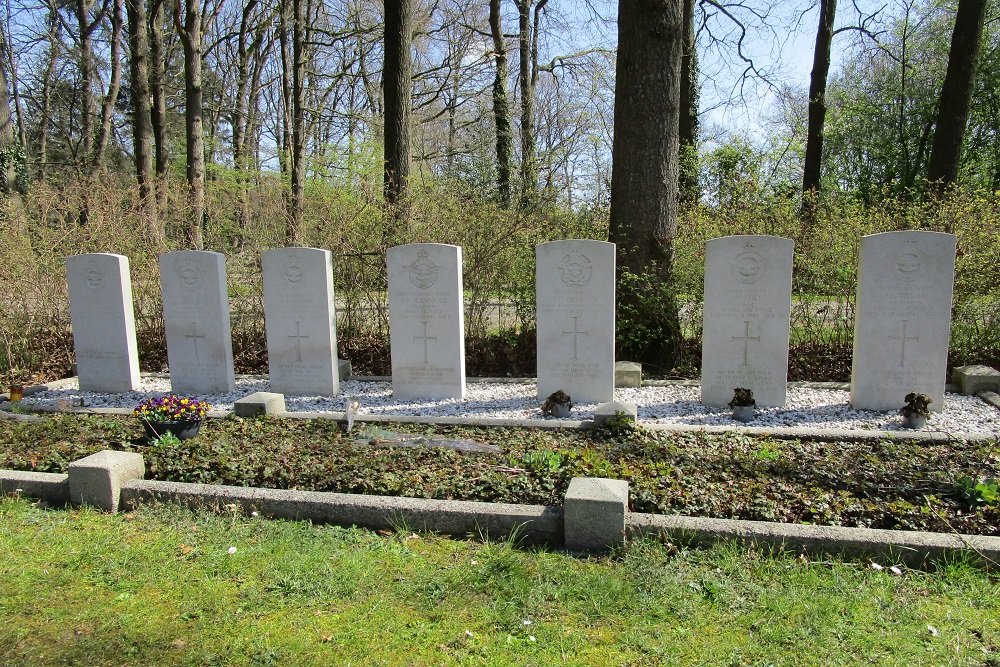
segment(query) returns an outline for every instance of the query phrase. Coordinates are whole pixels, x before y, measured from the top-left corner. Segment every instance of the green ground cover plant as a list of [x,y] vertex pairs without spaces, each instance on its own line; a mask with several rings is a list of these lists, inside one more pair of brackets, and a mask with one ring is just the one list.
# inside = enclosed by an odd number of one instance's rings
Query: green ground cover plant
[[[56,414],[40,422],[0,421],[0,468],[66,473],[70,462],[106,448],[139,452],[145,457],[148,478],[172,481],[432,498],[559,505],[572,476],[606,477],[629,480],[632,511],[816,524],[1000,535],[1000,503],[987,491],[973,495],[964,479],[985,480],[1000,478],[1000,451],[996,441],[915,443],[906,441],[856,442],[799,441],[730,433],[720,435],[667,433],[623,426],[587,431],[404,425],[362,426],[349,434],[334,420],[210,419],[196,438],[179,442],[146,441],[136,419],[90,415]],[[398,446],[385,433],[413,434],[427,439],[472,441],[497,448],[494,452],[462,452],[442,446]]]
[[11,666],[86,665],[617,665],[704,664],[723,665],[1000,664],[1000,606],[991,577],[960,562],[941,562],[934,572],[911,571],[879,564],[766,552],[727,544],[704,550],[653,541],[634,542],[609,557],[582,559],[547,550],[523,550],[508,542],[462,541],[415,534],[403,528],[384,534],[297,522],[265,520],[223,509],[221,515],[194,512],[168,505],[148,505],[128,514],[109,515],[90,510],[44,510],[22,499],[0,498],[0,663]]

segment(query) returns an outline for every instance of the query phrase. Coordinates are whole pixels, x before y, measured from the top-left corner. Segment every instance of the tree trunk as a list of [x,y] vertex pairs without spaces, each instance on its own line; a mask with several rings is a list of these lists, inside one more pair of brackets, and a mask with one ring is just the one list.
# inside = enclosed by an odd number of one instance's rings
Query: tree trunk
[[185,58],[185,116],[188,198],[189,204],[189,218],[186,230],[186,242],[189,247],[199,250],[203,248],[202,228],[205,211],[205,164],[203,118],[203,100],[201,55],[202,41],[201,16],[201,0],[187,0],[183,26],[180,22],[180,8],[177,0],[175,21],[183,46]]
[[519,79],[521,115],[520,123],[521,161],[520,175],[521,181],[521,204],[526,207],[536,200],[537,192],[537,163],[533,119],[533,83],[531,61],[531,28],[530,17],[532,0],[515,0],[519,21]]
[[7,58],[6,37],[3,30],[4,25],[0,24],[0,39],[3,45],[0,49],[0,192],[7,194],[13,191],[16,181],[16,175],[14,167],[13,153],[15,146],[14,120],[11,110],[11,102],[8,91],[7,71],[8,67]]
[[170,159],[167,126],[166,92],[165,88],[166,76],[166,55],[164,45],[164,0],[151,0],[150,9],[151,19],[149,29],[150,59],[150,90],[152,97],[150,116],[155,147],[155,166],[157,186],[157,209],[161,212],[167,211],[169,163]]
[[987,0],[959,0],[949,57],[949,62],[941,93],[936,126],[928,170],[928,179],[937,192],[942,193],[957,180],[966,124],[968,119],[980,47],[980,39],[984,23]]
[[386,203],[395,206],[399,222],[406,221],[405,202],[408,185],[410,166],[410,124],[412,85],[411,74],[412,0],[385,0],[384,91],[384,185]]
[[101,121],[95,143],[90,168],[92,174],[96,174],[103,165],[107,147],[110,137],[114,109],[120,89],[122,64],[121,51],[123,28],[123,0],[112,0],[112,11],[111,15],[112,27],[110,50],[110,60],[111,74],[107,91],[102,104],[101,113]]
[[498,200],[501,207],[509,208],[511,201],[511,169],[513,150],[513,135],[511,125],[507,88],[508,68],[506,46],[502,30],[501,15],[501,0],[490,0],[489,19],[493,44],[496,69],[493,87],[493,108],[496,130],[497,182]]
[[609,239],[617,244],[619,344],[621,353],[632,360],[644,362],[665,371],[673,367],[679,338],[676,302],[670,291],[674,239],[677,227],[680,82],[683,51],[683,0],[623,0],[619,4],[619,35],[616,74]]
[[306,130],[305,124],[306,26],[306,4],[308,0],[292,0],[293,13],[292,36],[292,91],[291,166],[291,193],[290,210],[287,215],[286,238],[286,246],[298,245],[304,200]]
[[81,79],[81,108],[80,112],[81,146],[77,156],[77,164],[83,165],[89,162],[93,154],[93,142],[94,138],[93,121],[95,113],[95,104],[93,92],[94,67],[94,58],[92,40],[92,34],[100,22],[101,14],[93,22],[89,21],[89,13],[93,4],[92,0],[77,0],[76,4],[77,24],[79,32],[79,67]]
[[253,40],[250,42],[251,20],[259,0],[250,0],[244,4],[238,38],[237,59],[237,89],[231,118],[233,161],[237,179],[239,199],[236,214],[238,227],[241,233],[238,242],[241,248],[245,238],[250,215],[249,198],[249,169],[246,146],[247,140],[247,128],[251,95],[251,61],[256,60],[259,54],[262,37],[263,22],[255,28]]
[[49,9],[47,38],[49,43],[47,64],[43,75],[40,96],[41,97],[37,133],[38,179],[44,181],[47,176],[49,122],[51,111],[52,87],[61,47],[61,23],[58,14],[58,9],[54,4],[50,4]]
[[816,34],[813,63],[810,81],[807,134],[803,175],[801,213],[804,220],[811,224],[815,215],[816,201],[821,189],[821,169],[826,109],[826,102],[825,98],[831,57],[831,49],[836,11],[836,0],[820,0],[818,28]]
[[140,208],[146,217],[151,239],[156,243],[163,243],[163,231],[158,222],[158,213],[155,198],[153,164],[153,139],[149,77],[149,54],[148,23],[146,9],[146,0],[126,0],[130,57],[130,83],[132,96],[134,159],[140,198]]
[[699,178],[699,167],[697,158],[699,89],[698,84],[698,61],[696,48],[694,18],[695,0],[683,0],[683,53],[681,66],[679,136],[680,155],[679,170],[679,194],[681,201],[691,204],[696,202],[700,199]]

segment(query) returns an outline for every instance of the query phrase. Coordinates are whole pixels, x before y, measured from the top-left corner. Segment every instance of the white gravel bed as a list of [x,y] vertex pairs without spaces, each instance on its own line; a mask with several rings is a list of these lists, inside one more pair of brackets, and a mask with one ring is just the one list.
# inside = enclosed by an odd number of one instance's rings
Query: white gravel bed
[[[291,412],[343,412],[348,396],[360,401],[359,414],[436,417],[467,417],[516,420],[545,418],[540,412],[534,383],[468,383],[466,399],[416,400],[394,400],[389,382],[348,380],[341,383],[341,395],[335,398],[286,395],[286,409]],[[849,391],[789,386],[786,407],[758,409],[756,418],[746,426],[774,428],[802,428],[860,430],[904,430],[898,413],[855,410],[849,406]],[[616,400],[637,404],[640,421],[660,424],[734,426],[742,425],[731,419],[729,409],[704,406],[699,401],[699,387],[669,385],[616,389]],[[144,399],[170,392],[169,378],[143,377],[140,391],[117,394],[108,394],[80,391],[75,380],[66,381],[62,388],[46,390],[24,398],[23,405],[50,409],[109,408],[131,408]],[[942,412],[934,413],[928,422],[927,430],[961,434],[1000,433],[1000,411],[977,398],[948,393]],[[230,394],[195,396],[211,403],[215,412],[231,413],[234,401],[254,392],[271,390],[267,378],[238,378],[236,391]],[[575,404],[570,420],[592,419],[596,404]]]

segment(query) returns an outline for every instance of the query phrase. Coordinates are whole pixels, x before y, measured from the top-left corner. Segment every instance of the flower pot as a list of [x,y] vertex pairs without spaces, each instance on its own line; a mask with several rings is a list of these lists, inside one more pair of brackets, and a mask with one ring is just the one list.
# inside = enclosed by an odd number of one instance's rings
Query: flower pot
[[916,414],[904,414],[904,427],[911,429],[923,429],[926,425],[928,417],[926,415]]
[[14,402],[21,401],[23,397],[24,389],[24,385],[11,385],[9,388],[9,401]]
[[743,406],[737,406],[732,407],[732,419],[745,423],[748,423],[755,419],[755,405]]
[[572,403],[554,403],[551,407],[551,416],[558,418],[565,418],[570,416],[570,412],[572,408]]
[[198,434],[201,424],[201,420],[179,421],[171,421],[163,422],[142,420],[144,429],[149,439],[155,439],[166,433],[170,433],[182,440],[193,438]]

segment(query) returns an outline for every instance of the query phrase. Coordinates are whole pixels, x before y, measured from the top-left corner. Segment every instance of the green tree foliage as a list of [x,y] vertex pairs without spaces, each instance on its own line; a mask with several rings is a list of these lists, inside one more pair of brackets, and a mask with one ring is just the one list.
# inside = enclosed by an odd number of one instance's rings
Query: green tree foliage
[[[863,202],[874,203],[887,192],[897,196],[912,196],[923,189],[933,141],[939,97],[946,70],[955,12],[953,5],[922,0],[905,4],[876,41],[866,40],[854,48],[830,84],[824,163],[824,186],[856,194]],[[997,87],[1000,82],[1000,26],[988,20],[982,37],[981,64],[976,83],[959,180],[961,184],[992,187],[1000,183],[1000,150],[997,146],[997,125],[1000,115]]]

